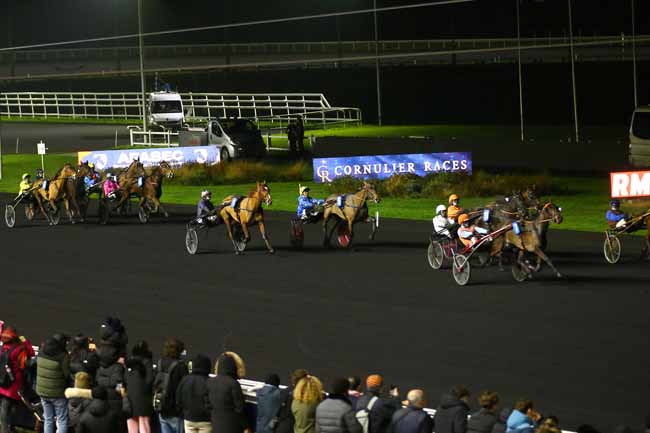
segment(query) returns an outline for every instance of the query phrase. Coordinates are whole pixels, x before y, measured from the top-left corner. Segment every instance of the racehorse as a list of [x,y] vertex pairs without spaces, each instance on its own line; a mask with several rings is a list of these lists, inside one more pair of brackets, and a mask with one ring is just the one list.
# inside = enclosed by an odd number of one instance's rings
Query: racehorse
[[[90,173],[91,169],[87,161],[83,161],[78,165],[77,172],[77,176],[74,181],[74,185],[70,183],[66,183],[66,190],[74,189],[75,198],[77,202],[80,213],[81,221],[84,221],[87,211],[89,203],[89,193],[86,189],[85,185],[84,178]],[[71,190],[68,194],[72,194]]]
[[540,235],[540,231],[547,230],[547,226],[543,225],[551,221],[558,224],[562,222],[563,218],[560,209],[551,202],[548,202],[542,209],[539,214],[535,219],[527,221],[515,222],[511,224],[520,224],[521,230],[519,234],[515,233],[514,229],[506,232],[505,234],[494,239],[491,246],[491,257],[500,255],[507,246],[511,246],[515,249],[516,255],[515,259],[522,268],[529,271],[529,266],[525,259],[525,252],[533,253],[537,258],[537,266],[532,270],[536,271],[540,270],[542,259],[554,272],[559,279],[562,275],[555,267],[552,262],[541,249],[542,243]]
[[[159,200],[162,195],[162,185],[164,177],[170,179],[175,175],[170,164],[165,161],[161,161],[158,166],[152,169],[150,174],[145,177],[141,193],[140,207],[147,206],[148,211],[155,213],[161,210],[166,218],[169,216]],[[149,205],[153,203],[153,208]]]
[[[219,215],[227,227],[227,234],[234,246],[235,254],[242,254],[233,238],[233,223],[237,223],[241,225],[244,236],[244,242],[248,243],[250,239],[249,225],[257,224],[261,235],[265,243],[269,253],[275,253],[266,232],[262,204],[269,206],[273,204],[270,189],[264,180],[263,182],[256,182],[256,189],[250,192],[248,197],[242,198],[231,196],[226,197],[222,202],[222,206],[219,211]],[[234,208],[231,204],[236,199],[237,203]]]
[[[66,210],[72,224],[74,224],[74,210],[81,218],[81,213],[76,198],[76,188],[75,184],[77,176],[77,172],[70,163],[65,163],[63,167],[57,171],[54,177],[48,181],[47,192],[41,187],[34,189],[36,199],[39,203],[39,207],[42,211],[42,201],[47,201],[53,214],[58,213],[57,201],[63,200]],[[70,209],[70,201],[72,204],[73,210]]]
[[120,188],[121,197],[115,206],[115,209],[120,209],[125,212],[126,210],[123,206],[129,199],[131,195],[137,196],[141,196],[142,188],[146,174],[144,167],[139,158],[133,160],[126,170],[118,175],[118,184]]
[[[362,186],[356,193],[343,196],[335,194],[326,198],[325,203],[323,217],[323,246],[327,248],[330,244],[331,237],[338,224],[335,224],[328,234],[328,225],[329,219],[332,215],[337,216],[340,224],[347,224],[347,233],[351,241],[353,234],[353,227],[355,223],[363,221],[368,222],[373,224],[373,229],[369,239],[373,240],[376,231],[375,218],[368,215],[367,200],[372,200],[376,203],[379,203],[381,199],[371,184],[364,182]],[[344,197],[342,206],[338,206],[339,197]]]

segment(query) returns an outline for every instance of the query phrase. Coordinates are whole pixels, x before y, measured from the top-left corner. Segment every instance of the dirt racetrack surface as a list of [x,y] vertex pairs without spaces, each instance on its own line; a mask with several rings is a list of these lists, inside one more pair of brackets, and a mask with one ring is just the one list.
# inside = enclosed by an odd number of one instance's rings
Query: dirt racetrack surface
[[359,226],[353,249],[323,249],[320,245],[320,226],[307,226],[304,251],[289,250],[289,213],[266,212],[271,239],[278,252],[273,256],[266,253],[256,227],[245,255],[235,257],[221,225],[201,240],[201,253],[191,257],[184,247],[185,225],[194,209],[170,206],[171,217],[166,223],[155,217],[145,226],[134,216],[101,227],[93,217],[85,224],[48,226],[43,222],[29,223],[20,217],[14,230],[2,224],[0,239],[2,245],[0,319],[13,323],[36,344],[53,331],[96,333],[103,316],[117,315],[126,323],[131,343],[145,338],[158,352],[166,336],[176,336],[185,341],[190,357],[199,352],[214,356],[225,348],[239,352],[248,364],[248,377],[260,380],[273,371],[286,378],[290,370],[303,367],[328,382],[339,375],[381,373],[404,393],[411,387],[423,387],[429,394],[429,405],[435,408],[440,394],[454,384],[465,384],[475,394],[485,389],[497,390],[506,406],[519,396],[530,396],[544,414],[557,414],[566,430],[588,422],[606,431],[621,422],[639,426],[649,408],[644,397],[650,385],[648,348],[650,264],[638,260],[641,238],[623,238],[623,256],[618,266],[605,263],[602,253],[603,235],[563,231],[550,232],[549,255],[565,277],[557,280],[546,267],[530,281],[516,284],[510,273],[493,268],[473,270],[471,285],[458,287],[449,268],[434,272],[425,260],[430,223],[383,219],[375,242],[367,241],[368,228]]

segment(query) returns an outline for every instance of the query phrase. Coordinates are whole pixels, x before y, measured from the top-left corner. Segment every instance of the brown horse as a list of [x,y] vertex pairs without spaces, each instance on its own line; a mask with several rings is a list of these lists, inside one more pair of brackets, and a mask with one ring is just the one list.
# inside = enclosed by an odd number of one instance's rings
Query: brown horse
[[[42,202],[47,201],[53,214],[58,212],[57,202],[63,200],[65,207],[71,223],[75,224],[74,216],[74,212],[81,217],[81,213],[76,198],[76,181],[78,174],[70,163],[66,163],[63,168],[57,171],[54,177],[48,181],[47,191],[40,187],[36,188],[34,191],[36,199],[39,204],[39,208],[43,210]],[[72,203],[73,210],[70,209],[70,203]]]
[[[144,180],[146,173],[143,165],[138,158],[133,160],[126,170],[118,175],[118,184],[120,188],[121,195],[120,199],[115,206],[116,209],[121,209],[124,211],[123,205],[128,202],[130,196],[142,197],[142,187],[144,184]],[[142,179],[142,185],[140,185],[139,179]]]
[[249,226],[257,223],[261,235],[265,243],[269,253],[275,253],[266,232],[262,204],[269,206],[272,204],[272,199],[270,189],[264,180],[263,182],[256,182],[256,189],[250,192],[247,198],[238,198],[238,205],[234,208],[230,205],[236,196],[228,196],[222,202],[222,206],[219,213],[227,228],[228,237],[234,245],[235,254],[241,254],[241,251],[237,245],[233,237],[233,224],[240,224],[244,235],[244,242],[248,243],[250,239]]
[[[552,262],[542,250],[542,242],[540,233],[549,222],[561,223],[563,219],[560,209],[551,202],[547,202],[540,211],[538,215],[534,220],[518,222],[521,228],[521,233],[517,235],[514,230],[509,230],[502,236],[497,237],[492,243],[491,248],[491,256],[495,256],[500,255],[507,246],[514,247],[516,254],[515,261],[530,274],[530,270],[538,271],[543,260],[554,272],[559,279],[562,275],[555,267]],[[525,253],[534,253],[537,258],[537,264],[535,268],[530,269],[529,265],[525,262]]]
[[372,199],[375,203],[379,203],[381,199],[371,184],[364,182],[362,186],[356,193],[345,195],[343,206],[339,207],[336,200],[342,195],[334,194],[327,197],[325,203],[323,217],[323,246],[327,248],[330,244],[331,237],[338,224],[335,224],[328,234],[328,224],[329,220],[332,215],[338,217],[339,224],[347,224],[347,233],[351,240],[353,235],[353,226],[358,222],[368,222],[373,223],[373,230],[369,238],[373,240],[376,229],[375,218],[368,215],[367,201]]
[[169,179],[173,178],[174,173],[170,164],[165,161],[161,161],[158,166],[153,168],[150,174],[145,177],[143,185],[140,203],[140,207],[146,207],[148,212],[157,213],[159,210],[163,212],[166,218],[169,216],[159,200],[162,195],[162,187],[164,176]]

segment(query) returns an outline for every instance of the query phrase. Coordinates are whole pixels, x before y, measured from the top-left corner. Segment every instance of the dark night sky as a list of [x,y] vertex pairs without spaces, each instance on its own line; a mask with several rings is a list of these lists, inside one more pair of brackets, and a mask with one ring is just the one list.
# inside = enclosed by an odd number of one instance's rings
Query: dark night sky
[[[130,33],[137,32],[136,0],[4,0],[0,6],[0,46],[19,45]],[[373,0],[183,0],[143,0],[145,13],[144,25],[146,31],[169,29],[358,9],[370,7]],[[384,13],[380,15],[380,39],[403,39],[495,37],[512,37],[515,33],[515,0],[478,0],[472,3]],[[372,16],[365,15],[335,19],[322,19],[296,23],[257,26],[240,29],[200,32],[161,38],[147,38],[146,44],[165,43],[171,44],[268,41],[337,40],[339,32],[342,40],[372,39]],[[601,34],[618,35],[631,32],[630,0],[574,0],[574,32],[583,35]],[[561,35],[567,30],[567,2],[563,0],[521,0],[522,36]],[[636,0],[637,33],[650,33],[650,1]],[[378,0],[379,7],[415,3],[420,0]],[[137,41],[133,39],[120,43],[132,45]]]

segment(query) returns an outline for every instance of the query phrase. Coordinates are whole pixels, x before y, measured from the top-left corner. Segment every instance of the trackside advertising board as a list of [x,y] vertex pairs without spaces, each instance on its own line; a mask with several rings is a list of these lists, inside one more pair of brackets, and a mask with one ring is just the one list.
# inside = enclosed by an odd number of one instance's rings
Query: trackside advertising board
[[618,172],[610,173],[610,178],[611,198],[629,198],[650,197],[650,170],[646,171]]
[[361,179],[384,179],[396,174],[414,174],[420,176],[425,176],[433,173],[444,172],[459,172],[472,173],[472,165],[471,152],[449,152],[445,153],[407,154],[318,158],[313,159],[314,182],[330,182],[338,177],[349,176]]
[[220,161],[220,154],[218,146],[197,146],[193,147],[162,148],[123,150],[89,151],[78,152],[78,162],[86,161],[94,163],[96,167],[101,170],[107,168],[126,168],[135,159],[140,159],[144,166],[151,166],[156,165],[161,161],[165,161],[173,165],[178,166],[189,163],[197,163],[214,165]]

